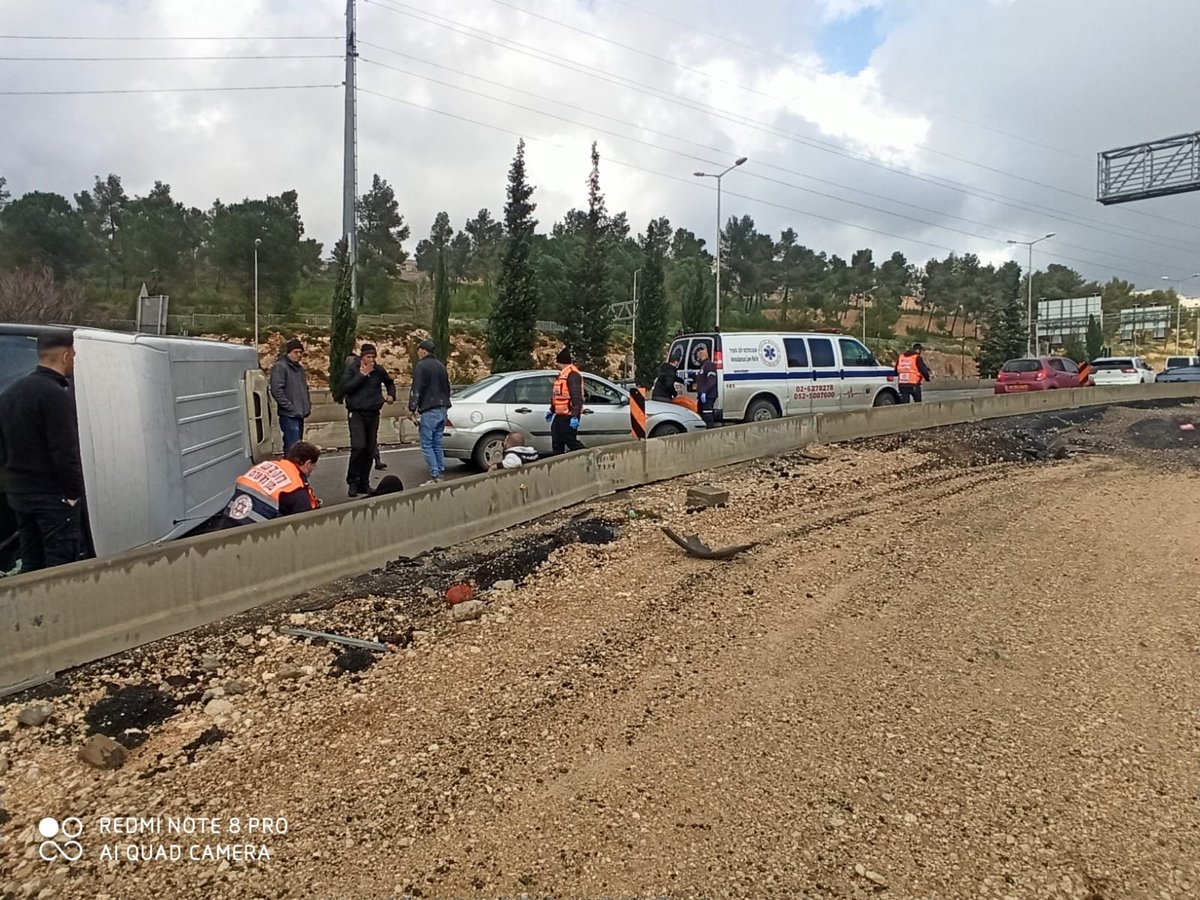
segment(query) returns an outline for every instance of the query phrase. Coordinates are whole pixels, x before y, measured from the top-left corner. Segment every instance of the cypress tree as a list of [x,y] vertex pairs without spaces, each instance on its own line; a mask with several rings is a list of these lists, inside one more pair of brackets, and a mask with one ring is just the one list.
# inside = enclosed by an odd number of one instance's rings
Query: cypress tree
[[343,397],[340,385],[340,377],[346,366],[346,359],[354,352],[357,333],[357,311],[352,307],[351,292],[351,273],[345,239],[341,239],[334,249],[334,263],[338,267],[331,307],[331,335],[329,369],[331,395],[335,402],[342,402]]
[[498,295],[489,320],[488,347],[494,373],[533,368],[532,352],[536,338],[535,330],[538,308],[538,295],[532,256],[534,236],[537,220],[532,216],[537,206],[531,200],[534,190],[526,178],[524,141],[520,140],[509,171],[507,198],[505,209],[505,247],[498,284]]
[[566,342],[580,368],[599,374],[606,374],[608,342],[613,316],[607,273],[607,261],[609,222],[599,182],[599,157],[597,145],[593,142],[591,154],[592,167],[588,181],[589,203],[584,226],[584,250],[570,280],[572,301],[564,321]]
[[447,275],[446,256],[448,248],[443,244],[437,251],[437,257],[435,273],[435,292],[433,310],[432,339],[436,347],[436,355],[444,363],[448,363],[450,348],[450,330],[449,326],[450,306],[450,292]]
[[662,360],[663,349],[667,339],[668,315],[665,291],[664,260],[670,236],[669,226],[664,234],[662,228],[663,220],[651,220],[647,227],[643,248],[645,255],[639,286],[636,311],[637,325],[634,352],[637,375],[641,383],[648,384],[652,381]]

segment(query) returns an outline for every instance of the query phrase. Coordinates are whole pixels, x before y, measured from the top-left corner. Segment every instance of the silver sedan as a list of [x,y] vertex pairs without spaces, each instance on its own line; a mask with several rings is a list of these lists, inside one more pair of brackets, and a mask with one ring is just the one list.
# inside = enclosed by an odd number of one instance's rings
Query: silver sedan
[[[544,370],[531,370],[491,375],[453,395],[443,442],[445,456],[472,462],[481,469],[500,461],[502,441],[508,432],[516,430],[524,434],[528,444],[542,454],[551,453],[550,425],[544,418],[550,407],[551,390],[558,373]],[[626,391],[603,378],[583,373],[584,407],[578,434],[586,448],[631,440],[630,399]],[[704,430],[705,424],[699,415],[678,404],[646,400],[647,434],[653,437]]]

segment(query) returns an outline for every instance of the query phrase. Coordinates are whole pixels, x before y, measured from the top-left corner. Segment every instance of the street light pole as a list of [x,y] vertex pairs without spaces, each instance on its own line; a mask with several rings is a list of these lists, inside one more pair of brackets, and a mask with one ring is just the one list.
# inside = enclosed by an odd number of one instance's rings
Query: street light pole
[[631,328],[631,340],[633,344],[633,353],[630,374],[631,378],[636,379],[636,325],[638,313],[638,276],[642,269],[638,267],[633,274],[632,305]]
[[716,262],[715,271],[715,330],[720,331],[721,295],[721,279],[720,275],[721,257],[721,232],[722,228],[721,207],[721,181],[723,177],[735,168],[741,166],[747,161],[747,157],[740,157],[734,163],[718,174],[708,173],[698,171],[694,173],[695,177],[708,177],[715,178],[717,182],[716,233],[717,241],[715,255]]
[[256,352],[258,351],[259,343],[259,309],[258,268],[258,250],[262,242],[261,238],[256,238],[254,242],[254,340]]
[[1175,348],[1177,355],[1180,351],[1181,313],[1182,306],[1181,303],[1181,287],[1183,283],[1192,279],[1200,277],[1200,273],[1195,273],[1182,279],[1173,279],[1166,275],[1161,276],[1161,280],[1166,281],[1175,285],[1177,308],[1177,324],[1175,338]]
[[1034,356],[1033,344],[1034,336],[1034,320],[1032,310],[1033,289],[1032,284],[1033,269],[1032,264],[1032,249],[1035,244],[1047,239],[1054,237],[1056,233],[1050,233],[1031,241],[1024,241],[1009,239],[1008,244],[1022,245],[1028,247],[1028,292],[1027,309],[1028,323],[1027,346],[1027,356]]

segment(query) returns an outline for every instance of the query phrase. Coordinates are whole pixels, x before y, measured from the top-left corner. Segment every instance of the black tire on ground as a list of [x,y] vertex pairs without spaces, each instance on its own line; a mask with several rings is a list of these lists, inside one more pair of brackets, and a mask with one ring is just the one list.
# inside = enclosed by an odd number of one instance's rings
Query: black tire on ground
[[471,463],[480,470],[487,470],[491,464],[500,462],[502,445],[505,437],[505,432],[496,431],[484,435],[476,444],[472,454]]
[[748,422],[759,421],[768,421],[779,417],[779,412],[771,401],[764,399],[759,399],[752,402],[746,411],[744,421]]
[[658,425],[650,432],[649,437],[662,437],[672,435],[685,433],[684,427],[674,422],[665,422]]
[[873,407],[879,407],[896,405],[898,401],[897,397],[891,390],[882,390],[875,397],[873,403]]

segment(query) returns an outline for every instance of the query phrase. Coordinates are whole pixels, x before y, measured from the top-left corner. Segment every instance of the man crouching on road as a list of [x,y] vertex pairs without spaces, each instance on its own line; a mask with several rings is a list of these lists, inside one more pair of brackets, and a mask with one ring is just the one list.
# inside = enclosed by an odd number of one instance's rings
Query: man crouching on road
[[545,418],[551,425],[552,453],[558,455],[565,452],[585,449],[577,435],[583,408],[583,396],[582,375],[575,365],[568,349],[563,348],[555,358],[561,372],[552,386],[551,407]]
[[520,468],[522,465],[538,461],[539,455],[534,448],[524,445],[525,437],[520,431],[513,431],[506,436],[502,445],[502,458],[500,462],[491,465],[487,471]]
[[308,482],[321,453],[312,443],[297,441],[282,460],[269,460],[258,464],[236,480],[234,497],[227,507],[223,519],[223,528],[260,522],[315,509],[321,504]]

